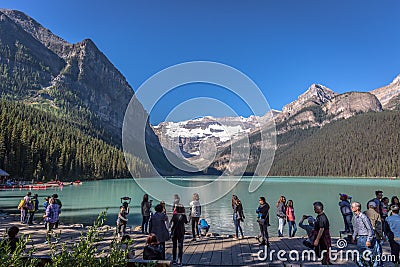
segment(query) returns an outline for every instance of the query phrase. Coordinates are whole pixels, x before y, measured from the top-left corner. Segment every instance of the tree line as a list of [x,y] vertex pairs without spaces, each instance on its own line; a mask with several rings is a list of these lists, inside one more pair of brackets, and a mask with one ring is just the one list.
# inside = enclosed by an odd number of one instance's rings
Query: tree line
[[[92,129],[90,125],[83,127],[78,123],[20,102],[0,99],[0,168],[6,170],[12,177],[17,178],[47,180],[58,178],[62,180],[116,178],[125,178],[131,176],[126,164],[123,152],[117,147],[104,141],[96,136],[97,129]],[[151,175],[151,168],[139,158],[134,158],[131,168],[135,177],[142,177]]]
[[357,115],[348,119],[333,122],[321,128],[316,128],[291,131],[277,137],[278,147],[269,175],[290,176],[337,176],[360,177],[400,177],[400,131],[400,113],[396,111],[385,111],[383,112],[371,112]]

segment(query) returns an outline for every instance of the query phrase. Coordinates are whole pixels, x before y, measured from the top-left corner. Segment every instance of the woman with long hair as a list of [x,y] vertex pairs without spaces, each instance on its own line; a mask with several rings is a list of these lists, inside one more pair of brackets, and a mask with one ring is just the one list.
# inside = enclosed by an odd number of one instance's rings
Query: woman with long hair
[[[172,262],[173,264],[177,263],[179,265],[183,264],[182,263],[183,251],[183,247],[185,231],[185,226],[188,222],[187,218],[185,214],[185,209],[183,205],[179,204],[178,203],[175,207],[176,212],[173,216],[171,220],[171,235],[173,246],[172,252],[173,256],[173,260]],[[177,259],[177,247],[178,249],[178,261],[176,261]]]
[[148,224],[150,217],[150,210],[152,205],[152,201],[149,201],[148,196],[148,194],[144,194],[143,199],[141,203],[142,224],[141,226],[142,234],[148,234]]
[[[289,237],[294,237],[297,230],[296,222],[295,221],[295,215],[293,202],[292,200],[288,200],[286,208],[286,213],[288,225],[289,231]],[[293,229],[293,233],[292,231]]]
[[278,230],[278,235],[279,237],[283,237],[283,231],[286,219],[286,199],[284,196],[280,196],[280,197],[276,205],[277,210],[276,214],[278,218],[279,223]]
[[242,204],[239,198],[235,195],[234,196],[233,194],[232,199],[233,219],[235,227],[236,234],[236,238],[240,238],[238,234],[240,229],[241,237],[244,238],[244,237],[242,228],[240,224],[241,221],[244,221],[244,216]]

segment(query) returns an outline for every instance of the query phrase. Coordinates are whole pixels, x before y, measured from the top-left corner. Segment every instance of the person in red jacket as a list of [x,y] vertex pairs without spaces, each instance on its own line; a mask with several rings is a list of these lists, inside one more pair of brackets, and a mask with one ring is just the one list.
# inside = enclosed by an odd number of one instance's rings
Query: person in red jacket
[[[286,208],[286,216],[288,224],[289,232],[289,237],[294,237],[297,230],[297,228],[295,220],[295,215],[293,202],[292,200],[288,200]],[[293,233],[292,231],[293,229]]]

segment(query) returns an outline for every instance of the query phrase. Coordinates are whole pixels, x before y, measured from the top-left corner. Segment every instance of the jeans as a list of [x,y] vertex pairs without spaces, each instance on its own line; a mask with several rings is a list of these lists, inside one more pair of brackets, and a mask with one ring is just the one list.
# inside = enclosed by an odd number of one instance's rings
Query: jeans
[[238,235],[239,229],[242,236],[243,237],[244,237],[241,225],[240,226],[240,221],[241,220],[237,219],[237,215],[235,212],[233,215],[234,226],[235,224],[236,237],[240,237]]
[[278,236],[281,237],[283,236],[283,231],[285,223],[285,218],[278,217],[279,222],[278,231]]
[[[367,236],[358,236],[357,241],[357,249],[359,253],[360,258],[358,260],[358,264],[362,263],[363,261],[366,262],[371,263],[372,261],[372,257],[374,256],[373,252],[375,241],[375,239],[371,240],[372,247],[368,247],[366,246]],[[363,254],[366,250],[370,251],[369,258],[371,259],[363,258]]]
[[198,230],[200,233],[201,235],[201,230],[204,229],[205,230],[205,234],[207,234],[210,228],[209,224],[207,227],[205,226],[198,225]]
[[[288,221],[289,233],[289,237],[294,237],[297,230],[296,222],[294,221]],[[292,231],[293,228],[293,233]]]
[[21,223],[27,223],[27,217],[28,209],[24,207],[20,209],[21,213]]
[[192,222],[192,234],[194,239],[196,237],[195,233],[195,229],[197,231],[197,235],[200,236],[200,232],[198,226],[197,228],[199,221],[200,218],[198,217],[193,217],[191,218]]
[[260,224],[259,222],[260,232],[260,233],[262,240],[261,242],[265,244],[265,242],[268,246],[269,240],[268,229],[268,225],[264,223],[265,224]]
[[173,247],[172,251],[173,257],[174,262],[176,259],[177,249],[178,247],[178,259],[180,263],[182,262],[183,250],[183,248],[184,236],[177,238],[179,237],[172,236]]
[[142,216],[142,226],[141,224],[142,233],[148,233],[148,228],[149,220],[150,216]]
[[394,240],[389,240],[389,242],[391,250],[391,255],[395,256],[394,257],[394,263],[400,263],[399,260],[400,247],[400,243],[399,243]]
[[381,266],[382,266],[382,253],[383,255],[382,245],[383,241],[379,240],[375,240],[373,251],[374,259],[374,267]]
[[353,214],[345,214],[347,215],[342,215],[343,217],[343,219],[345,227],[345,231],[348,232],[353,233],[353,229],[352,220]]

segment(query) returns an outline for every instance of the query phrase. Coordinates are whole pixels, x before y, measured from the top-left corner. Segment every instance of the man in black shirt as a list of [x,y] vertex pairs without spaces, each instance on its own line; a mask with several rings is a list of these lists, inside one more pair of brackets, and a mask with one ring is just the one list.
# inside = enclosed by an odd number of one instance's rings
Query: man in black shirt
[[257,219],[260,229],[260,234],[261,242],[260,240],[261,245],[265,245],[269,246],[269,240],[268,229],[267,229],[269,225],[269,211],[270,207],[268,203],[266,201],[264,197],[260,197],[259,200],[259,206],[256,211],[258,215],[258,221]]
[[329,258],[331,243],[331,238],[329,230],[329,221],[327,217],[323,211],[323,204],[320,202],[316,202],[312,205],[314,206],[314,211],[317,215],[315,224],[314,225],[314,229],[316,233],[316,236],[314,240],[314,244],[316,253],[318,257],[322,257],[322,265],[330,265],[330,256]]

